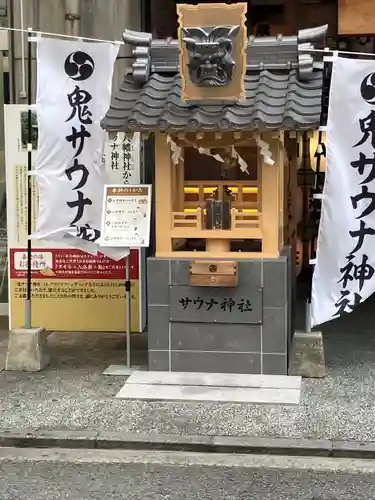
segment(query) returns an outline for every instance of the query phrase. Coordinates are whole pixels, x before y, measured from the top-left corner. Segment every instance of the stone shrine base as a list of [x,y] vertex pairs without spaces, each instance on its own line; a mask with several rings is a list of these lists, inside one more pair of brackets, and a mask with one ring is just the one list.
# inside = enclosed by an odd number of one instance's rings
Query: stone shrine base
[[148,258],[148,332],[149,370],[157,371],[286,375],[288,371],[288,356],[291,343],[292,322],[291,317],[291,279],[289,249],[285,249],[279,259],[245,259],[236,261],[235,253],[232,260],[238,262],[238,286],[230,288],[189,286],[189,266],[193,259],[176,259]]

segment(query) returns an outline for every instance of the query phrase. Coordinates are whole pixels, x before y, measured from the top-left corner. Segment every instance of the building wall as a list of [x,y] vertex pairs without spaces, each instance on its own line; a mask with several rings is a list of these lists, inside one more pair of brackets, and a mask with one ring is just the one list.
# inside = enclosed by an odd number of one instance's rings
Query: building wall
[[[23,0],[24,14],[23,24],[25,29],[31,27],[36,31],[78,35],[83,37],[98,38],[106,40],[122,40],[122,33],[125,28],[137,30],[141,30],[141,0],[28,0]],[[14,44],[10,43],[10,56],[13,56],[13,64],[10,60],[13,82],[10,86],[14,89],[13,102],[18,103],[25,102],[25,98],[21,96],[23,89],[21,40],[23,35],[25,43],[25,55],[27,55],[27,36],[20,33],[14,33]],[[131,63],[131,48],[122,46],[117,60],[113,82],[113,88],[117,90],[122,81],[124,74]],[[13,8],[13,27],[20,28],[21,24],[20,0],[8,0],[9,9]],[[81,18],[72,23],[66,20],[65,16],[69,12],[76,14]],[[34,62],[33,67],[33,101],[35,98],[35,46],[33,45]]]
[[[327,24],[329,25],[329,36],[335,36],[337,29],[337,0],[322,0],[317,3],[310,3],[299,0],[253,0],[248,2],[248,22],[249,30],[253,35],[257,35],[257,29],[260,24],[268,23],[270,27],[270,34],[275,37],[280,33],[284,35],[294,35],[299,29],[312,27]],[[152,31],[154,36],[161,38],[176,36],[176,23],[177,19],[176,12],[176,0],[150,0],[151,4]],[[192,0],[185,0],[185,3],[199,3]],[[209,0],[212,1],[225,1],[223,0]]]

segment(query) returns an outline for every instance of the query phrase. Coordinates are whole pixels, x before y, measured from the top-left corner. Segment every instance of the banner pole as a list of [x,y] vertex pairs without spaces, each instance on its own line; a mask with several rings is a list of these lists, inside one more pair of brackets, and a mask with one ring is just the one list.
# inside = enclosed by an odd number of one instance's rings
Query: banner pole
[[320,190],[321,164],[321,159],[322,153],[321,148],[323,138],[322,137],[322,131],[318,131],[318,142],[316,154],[316,166],[314,183],[313,194],[312,192],[313,199],[312,206],[313,204],[312,217],[314,225],[314,229],[313,236],[311,242],[311,259],[316,259],[316,252],[315,248],[317,240],[317,232],[319,221],[319,215],[318,210],[316,206],[317,200],[313,195],[322,194],[317,192]]
[[28,236],[27,245],[27,291],[25,309],[25,325],[26,329],[31,329],[32,327],[31,307],[32,285],[32,244],[31,240],[32,228],[32,193],[31,182],[32,160],[32,112],[31,108],[32,102],[32,44],[30,38],[32,28],[28,28],[29,35],[28,38],[28,58],[27,56],[28,84],[27,94],[28,102],[28,140],[27,149],[28,153],[27,174],[27,232]]
[[127,368],[131,369],[131,315],[132,317],[131,310],[131,275],[130,256],[130,252],[126,259],[126,279],[125,283],[126,299],[126,319],[127,317],[126,324],[126,353],[127,359],[126,364]]
[[[316,254],[315,247],[317,240],[317,235],[315,231],[318,230],[319,221],[319,217],[318,212],[316,205],[317,201],[314,197],[317,193],[318,189],[320,189],[320,176],[321,158],[322,152],[317,149],[316,162],[316,168],[315,173],[314,186],[312,195],[313,199],[312,222],[313,222],[314,230],[312,238],[310,243],[311,247],[311,259],[316,259]],[[305,306],[305,331],[310,334],[311,331],[311,310],[312,292],[312,288],[313,270],[310,277],[309,292],[309,296]],[[318,138],[318,143],[317,148],[321,148],[322,140],[322,131],[319,131]]]

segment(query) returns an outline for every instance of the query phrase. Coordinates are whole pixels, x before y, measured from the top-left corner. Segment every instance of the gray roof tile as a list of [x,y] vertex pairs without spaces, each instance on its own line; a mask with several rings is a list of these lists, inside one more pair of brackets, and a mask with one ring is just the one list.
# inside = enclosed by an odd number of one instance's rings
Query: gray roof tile
[[248,72],[245,77],[246,100],[233,105],[208,105],[194,106],[185,104],[181,99],[181,80],[179,74],[164,74],[152,73],[143,87],[136,83],[133,78],[127,78],[116,95],[112,99],[110,108],[102,123],[103,128],[109,131],[149,131],[162,130],[168,132],[195,130],[209,131],[222,130],[285,129],[297,130],[317,128],[320,123],[323,71],[314,71],[308,82],[299,80],[297,70],[280,72],[264,70],[260,71]]
[[184,103],[181,99],[181,83],[178,58],[179,48],[178,41],[170,39],[154,40],[150,34],[125,30],[123,36],[125,42],[135,46],[132,76],[125,80],[118,93],[113,96],[110,108],[102,123],[103,128],[109,131],[151,131],[162,130],[167,132],[188,131],[242,130],[265,129],[311,129],[319,127],[322,102],[323,66],[318,54],[314,53],[312,42],[326,35],[327,25],[312,29],[300,30],[296,36],[279,37],[250,37],[248,41],[247,54],[247,71],[245,79],[246,100],[233,104],[219,105],[207,104],[195,105]]

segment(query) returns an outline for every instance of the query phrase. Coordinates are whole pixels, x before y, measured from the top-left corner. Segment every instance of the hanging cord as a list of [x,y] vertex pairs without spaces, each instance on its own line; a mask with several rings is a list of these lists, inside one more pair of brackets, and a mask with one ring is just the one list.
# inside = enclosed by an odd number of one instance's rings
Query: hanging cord
[[316,166],[314,182],[314,186],[311,191],[312,201],[311,199],[312,207],[312,211],[311,213],[313,225],[313,236],[311,240],[311,260],[316,259],[316,251],[317,233],[319,225],[320,219],[320,214],[321,210],[317,206],[321,204],[321,201],[314,197],[322,194],[321,189],[321,158],[324,154],[322,131],[318,131],[318,142],[316,152],[315,154]]
[[[119,41],[103,39],[95,38],[82,37],[57,33],[46,32],[40,31],[36,31],[33,33],[37,33],[38,36],[44,36],[61,38],[65,38],[73,40],[89,41],[105,43],[117,44],[124,45],[124,41]],[[0,25],[0,30],[12,31],[14,32],[29,33],[29,31],[22,28],[22,29],[6,27],[1,27]]]
[[[299,47],[298,51],[301,52],[312,53],[335,54],[352,55],[356,55],[370,57],[375,57],[375,53],[360,52],[342,51],[334,49],[324,48],[326,49],[317,49],[306,47]],[[46,32],[37,32],[41,35],[61,38],[76,39],[80,39],[86,41],[93,41],[98,42],[109,43],[124,44],[124,41],[119,41],[103,39],[93,38],[81,37],[70,35],[56,33]],[[23,27],[20,29],[16,28],[4,27],[0,27],[1,30],[3,30],[28,33]]]
[[298,50],[299,52],[320,53],[327,54],[331,54],[336,55],[334,54],[351,55],[366,56],[371,57],[375,57],[375,53],[358,52],[346,51],[342,51],[334,49],[335,50],[328,49],[330,48],[320,49],[299,47]]

